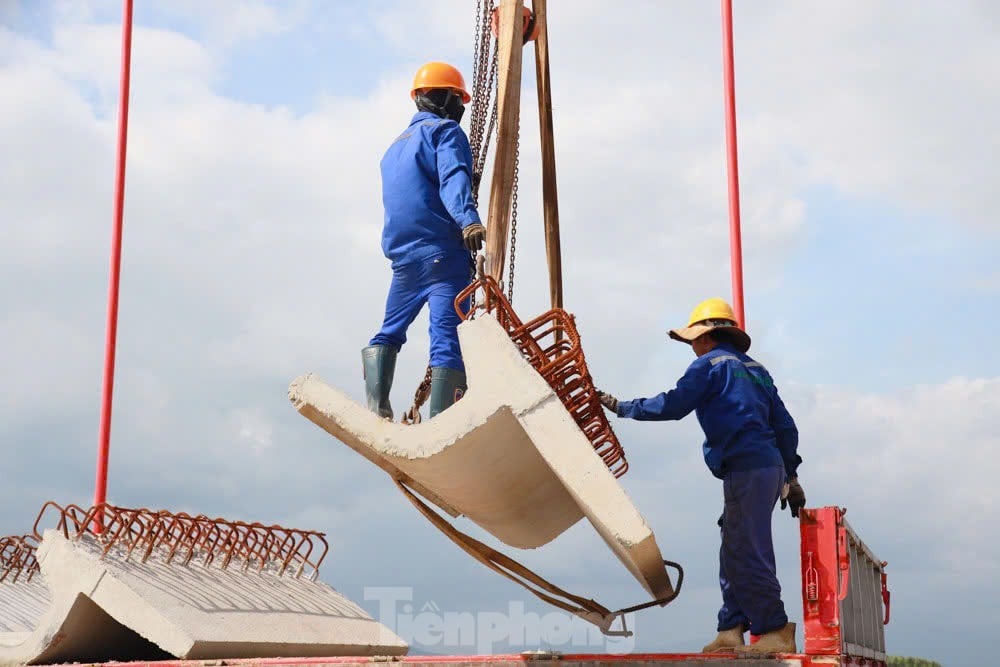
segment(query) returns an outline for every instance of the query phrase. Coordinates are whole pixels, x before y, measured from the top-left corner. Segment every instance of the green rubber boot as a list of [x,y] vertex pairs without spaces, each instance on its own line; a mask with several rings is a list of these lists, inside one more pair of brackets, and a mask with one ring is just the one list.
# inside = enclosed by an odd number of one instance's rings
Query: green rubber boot
[[366,395],[368,408],[382,417],[392,421],[393,415],[389,397],[394,374],[397,351],[394,347],[382,345],[368,346],[362,350],[363,370],[366,387]]
[[431,390],[429,404],[429,412],[430,418],[445,410],[461,398],[467,389],[465,372],[445,367],[433,367],[432,371]]

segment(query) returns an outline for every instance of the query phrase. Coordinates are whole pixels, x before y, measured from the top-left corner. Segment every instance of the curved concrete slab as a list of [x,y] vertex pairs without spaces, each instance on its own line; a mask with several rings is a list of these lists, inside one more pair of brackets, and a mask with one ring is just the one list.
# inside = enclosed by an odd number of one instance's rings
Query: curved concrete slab
[[488,314],[459,325],[459,334],[470,388],[459,402],[433,419],[411,426],[386,421],[310,373],[293,381],[288,394],[298,412],[453,516],[464,515],[501,541],[518,549],[544,546],[585,516],[620,560],[655,600],[673,593],[655,537],[646,522],[545,380],[533,369],[494,318]]
[[265,569],[259,573],[192,564],[167,564],[156,551],[145,564],[125,559],[123,551],[114,549],[101,559],[101,548],[89,534],[71,542],[58,531],[47,531],[37,553],[42,574],[31,581],[0,586],[0,666],[117,660],[154,660],[172,657],[191,659],[355,655],[405,655],[409,647],[401,639],[344,596],[321,582],[278,575]]

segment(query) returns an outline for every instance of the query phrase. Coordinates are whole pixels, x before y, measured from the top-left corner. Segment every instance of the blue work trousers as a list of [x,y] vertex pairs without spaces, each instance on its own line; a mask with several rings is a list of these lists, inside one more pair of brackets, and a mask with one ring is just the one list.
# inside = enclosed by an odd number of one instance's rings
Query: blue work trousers
[[721,520],[720,581],[723,603],[718,615],[718,630],[722,631],[741,626],[757,636],[781,628],[788,622],[781,596],[781,589],[777,578],[771,526],[772,513],[785,480],[785,470],[781,467],[768,467],[726,473],[723,481],[725,505]]
[[430,367],[445,367],[464,371],[457,331],[460,319],[454,308],[454,300],[462,290],[471,283],[472,267],[470,256],[463,255],[437,255],[424,260],[393,267],[393,276],[386,302],[384,321],[380,330],[371,340],[369,345],[386,345],[400,349],[406,341],[406,332],[425,304],[429,304],[430,316]]

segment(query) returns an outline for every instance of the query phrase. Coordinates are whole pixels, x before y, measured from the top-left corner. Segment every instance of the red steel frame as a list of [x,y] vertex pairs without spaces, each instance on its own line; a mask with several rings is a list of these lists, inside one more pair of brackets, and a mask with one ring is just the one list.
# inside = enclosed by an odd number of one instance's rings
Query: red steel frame
[[[885,664],[885,646],[883,626],[890,621],[890,597],[884,568],[886,563],[878,560],[857,536],[843,517],[847,511],[836,506],[801,510],[800,531],[804,652],[810,655],[850,656],[873,665]],[[866,643],[858,644],[858,625],[865,626]]]
[[728,173],[728,187],[730,214],[731,273],[734,311],[741,327],[745,328],[741,231],[736,122],[735,99],[732,10],[732,0],[722,0],[723,67],[725,102],[725,115]]
[[102,401],[94,498],[94,505],[105,503],[107,491],[107,480],[116,347],[123,219],[129,98],[132,25],[132,0],[124,0],[123,8],[120,89],[118,121],[117,158],[115,188],[114,217],[112,233],[106,330],[105,358],[102,393]]

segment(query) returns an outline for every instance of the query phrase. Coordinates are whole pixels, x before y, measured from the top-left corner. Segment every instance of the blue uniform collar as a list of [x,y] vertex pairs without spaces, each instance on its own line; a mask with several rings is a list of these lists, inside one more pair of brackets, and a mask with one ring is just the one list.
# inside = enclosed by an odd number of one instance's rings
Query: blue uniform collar
[[443,120],[438,116],[430,112],[424,111],[419,111],[412,117],[410,125],[429,120],[438,121]]

